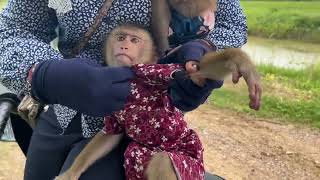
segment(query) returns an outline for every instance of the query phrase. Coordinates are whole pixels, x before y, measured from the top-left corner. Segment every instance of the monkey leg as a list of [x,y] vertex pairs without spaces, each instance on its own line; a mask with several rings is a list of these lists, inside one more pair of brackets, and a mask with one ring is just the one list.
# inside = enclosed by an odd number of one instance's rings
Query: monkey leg
[[174,151],[166,152],[161,152],[153,155],[149,163],[146,171],[146,175],[149,180],[168,180],[166,179],[173,180],[203,180],[204,178],[203,152],[203,149],[199,138],[197,134],[192,130],[191,129],[187,135],[184,138],[180,139],[179,145],[177,147]]
[[145,173],[147,180],[177,180],[177,176],[176,175],[175,170],[171,162],[171,160],[166,152],[160,152],[156,154],[152,157],[152,158],[148,165],[147,169]]
[[163,152],[157,154],[158,148],[151,149],[144,146],[135,142],[131,142],[128,147],[124,155],[125,159],[124,166],[125,167],[126,179],[131,180],[140,180],[144,179],[153,180],[177,180],[176,173],[175,175],[175,170],[172,165],[171,161],[167,153]]
[[153,154],[157,153],[156,152],[144,146],[133,141],[128,146],[124,154],[124,156],[125,160],[124,165],[126,177],[127,180],[140,180],[145,179],[144,173],[147,168],[148,163],[150,160]]

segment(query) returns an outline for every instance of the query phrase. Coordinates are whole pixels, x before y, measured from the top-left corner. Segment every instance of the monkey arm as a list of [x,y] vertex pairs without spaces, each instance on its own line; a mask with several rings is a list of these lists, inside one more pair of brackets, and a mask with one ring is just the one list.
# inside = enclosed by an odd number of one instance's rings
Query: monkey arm
[[61,176],[70,176],[75,178],[73,179],[78,179],[83,172],[91,165],[97,160],[105,155],[111,151],[120,141],[123,135],[124,131],[123,127],[118,123],[117,118],[114,114],[113,115],[105,117],[104,122],[104,127],[101,132],[97,133],[94,137],[84,149],[78,156],[73,163],[68,171]]
[[[211,93],[213,89],[219,88],[223,85],[223,81],[217,80],[207,80],[204,86],[202,88],[194,83],[193,82],[184,71],[182,71],[175,73],[175,77],[173,81],[171,81],[169,88],[170,95],[173,101],[174,105],[178,108],[183,111],[190,111],[196,108],[201,104],[205,102],[207,98]],[[200,61],[202,57],[205,53],[215,51],[215,47],[202,40],[193,40],[183,45],[178,49],[174,52],[163,59],[160,60],[160,63],[185,63],[190,60]]]
[[22,1],[14,0],[8,1],[8,6],[4,9],[0,16],[0,40],[1,38],[0,47],[0,79],[1,83],[14,92],[18,94],[26,94],[28,91],[26,80],[27,75],[29,70],[35,63],[50,59],[62,59],[62,55],[50,47],[49,43],[56,37],[55,29],[58,23],[54,10],[49,8],[47,0],[26,0]]
[[249,107],[255,110],[259,110],[262,91],[259,74],[256,70],[255,66],[248,55],[243,51],[239,48],[230,48],[223,51],[218,52],[214,52],[206,54],[202,59],[199,66],[200,70],[192,75],[198,76],[197,75],[211,79],[224,79],[227,75],[232,73],[241,74],[245,80],[247,84],[248,88],[250,101],[249,103]]
[[76,158],[74,162],[66,173],[70,173],[74,178],[74,179],[78,179],[82,173],[86,171],[88,167],[90,167],[94,162],[110,152],[120,141],[123,135],[124,134],[109,135],[102,132],[98,132],[94,137],[78,156]]
[[169,43],[167,39],[169,27],[170,19],[171,19],[171,15],[168,4],[167,5],[167,0],[153,0],[151,1],[152,5],[151,8],[152,16],[152,20],[151,24],[152,34],[157,34],[154,37],[155,44],[157,45],[157,49],[159,54],[162,55],[165,51],[165,50],[169,49]]
[[210,32],[207,38],[210,41],[219,49],[229,48],[233,47],[234,48],[240,47],[247,42],[247,31],[246,18],[241,8],[240,4],[240,0],[236,0],[232,1],[228,0],[218,0],[218,6],[216,14],[216,20],[214,29]]

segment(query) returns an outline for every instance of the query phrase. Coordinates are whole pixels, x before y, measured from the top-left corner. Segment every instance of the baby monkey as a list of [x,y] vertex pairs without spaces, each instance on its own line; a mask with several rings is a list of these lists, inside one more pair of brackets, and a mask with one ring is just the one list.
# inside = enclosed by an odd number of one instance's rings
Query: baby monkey
[[[157,58],[151,35],[146,31],[137,26],[131,25],[123,25],[114,29],[109,35],[106,41],[105,51],[106,63],[111,66],[127,66],[131,68],[137,77],[130,82],[131,90],[126,103],[122,110],[114,113],[110,116],[105,117],[105,125],[102,131],[97,134],[77,157],[69,169],[55,179],[60,180],[72,180],[79,179],[82,173],[97,160],[107,154],[120,142],[121,138],[125,135],[132,139],[124,154],[125,159],[124,164],[127,179],[170,180],[176,180],[181,179],[185,180],[204,179],[203,150],[199,137],[193,130],[187,127],[187,123],[184,121],[182,112],[176,109],[173,105],[167,91],[169,83],[174,77],[175,72],[182,70],[183,66],[172,64],[156,64]],[[216,65],[222,65],[217,69],[224,69],[229,72],[243,66],[241,61],[235,60],[227,56],[211,54],[212,55],[205,56],[203,60],[206,66],[212,66],[210,62]],[[221,77],[214,73],[207,73],[207,71],[200,62],[200,68],[204,68],[203,73],[200,69],[199,74],[191,73],[191,77],[196,78],[203,76]],[[242,51],[237,51],[232,55],[242,58],[249,58],[246,56],[241,56]],[[186,66],[187,72],[191,65],[187,63]],[[233,68],[225,67],[227,65]],[[217,73],[226,73],[220,71]]]
[[193,18],[199,16],[205,17],[208,11],[216,12],[217,6],[216,0],[152,0],[152,25],[151,27],[153,36],[154,36],[156,46],[157,46],[160,55],[163,55],[164,52],[169,49],[168,37],[169,33],[169,27],[172,16],[172,9],[176,11],[180,14],[184,16],[189,18]]

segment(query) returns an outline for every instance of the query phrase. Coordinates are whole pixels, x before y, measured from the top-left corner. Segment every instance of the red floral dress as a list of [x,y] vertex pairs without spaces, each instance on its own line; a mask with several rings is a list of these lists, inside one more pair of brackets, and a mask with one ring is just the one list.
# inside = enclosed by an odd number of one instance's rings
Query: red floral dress
[[168,64],[141,64],[131,67],[135,73],[137,78],[131,81],[131,90],[126,103],[124,109],[105,118],[105,126],[102,131],[107,134],[116,134],[125,133],[133,140],[126,149],[124,165],[127,179],[132,180],[141,179],[145,179],[144,173],[150,160],[153,155],[159,152],[167,152],[176,171],[178,179],[189,180],[199,180],[204,179],[203,154],[203,148],[198,136],[195,132],[187,127],[187,123],[184,121],[182,112],[174,107],[167,91],[169,83],[172,78],[171,74],[182,67],[178,65]]

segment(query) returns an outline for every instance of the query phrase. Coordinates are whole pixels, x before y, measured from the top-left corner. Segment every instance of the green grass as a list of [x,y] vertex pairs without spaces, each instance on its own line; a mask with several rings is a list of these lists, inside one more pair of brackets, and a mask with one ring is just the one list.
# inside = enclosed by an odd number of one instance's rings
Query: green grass
[[320,42],[320,2],[318,1],[251,1],[243,1],[241,2],[248,21],[249,34],[263,37],[285,39],[290,39],[301,40],[311,42]]
[[210,102],[215,106],[222,108],[226,108],[240,112],[247,113],[254,116],[275,119],[296,123],[307,124],[313,127],[320,128],[320,69],[320,65],[313,69],[295,70],[279,68],[269,65],[260,65],[258,68],[262,75],[263,90],[262,105],[260,111],[254,111],[248,108],[248,102],[249,102],[247,89],[243,84],[234,86],[227,84],[222,88],[214,91],[212,96],[210,96]]
[[267,65],[263,64],[265,65],[259,65],[258,68],[259,72],[265,77],[267,77],[274,76],[278,82],[284,84],[289,87],[292,88],[296,88],[300,90],[305,91],[320,92],[320,64],[310,66],[304,69],[296,70],[298,69],[293,69],[279,68],[272,65]]
[[3,7],[7,4],[7,0],[0,0],[0,11],[2,11]]

